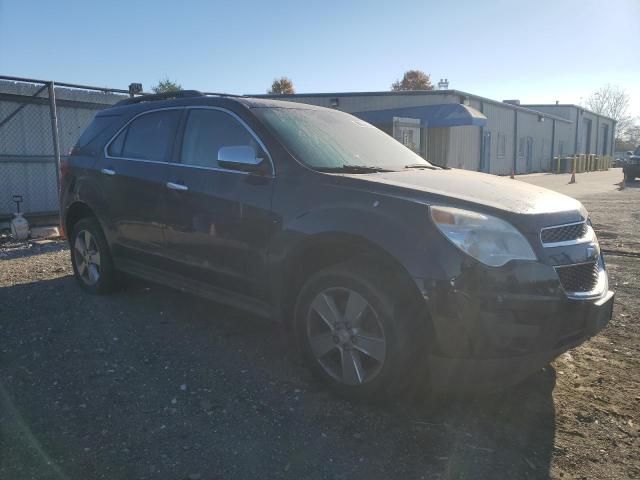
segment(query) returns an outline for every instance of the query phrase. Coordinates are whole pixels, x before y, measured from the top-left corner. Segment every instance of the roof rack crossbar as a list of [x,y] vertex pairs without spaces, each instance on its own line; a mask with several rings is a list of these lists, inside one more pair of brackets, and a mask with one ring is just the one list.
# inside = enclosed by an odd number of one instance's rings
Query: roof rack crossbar
[[168,92],[156,94],[143,95],[122,100],[116,104],[118,106],[134,104],[150,101],[156,101],[170,99],[199,97],[206,96],[202,92],[195,90],[180,90],[182,91]]

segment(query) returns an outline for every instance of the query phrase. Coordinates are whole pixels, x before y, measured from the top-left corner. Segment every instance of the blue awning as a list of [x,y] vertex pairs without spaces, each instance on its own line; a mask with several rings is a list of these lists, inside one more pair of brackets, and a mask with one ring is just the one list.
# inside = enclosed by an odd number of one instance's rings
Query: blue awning
[[375,125],[391,124],[394,117],[398,117],[419,119],[422,127],[442,127],[465,126],[484,126],[488,119],[479,111],[467,105],[456,103],[445,104],[396,108],[359,112],[352,113],[363,120]]

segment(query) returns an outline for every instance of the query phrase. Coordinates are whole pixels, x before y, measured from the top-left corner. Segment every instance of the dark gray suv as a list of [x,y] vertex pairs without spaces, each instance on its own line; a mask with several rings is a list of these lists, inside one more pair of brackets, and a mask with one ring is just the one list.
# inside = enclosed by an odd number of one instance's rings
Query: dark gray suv
[[368,123],[338,111],[300,104],[190,92],[134,98],[98,113],[62,169],[61,217],[70,243],[73,266],[80,285],[91,293],[105,293],[117,286],[120,271],[227,303],[276,320],[291,332],[312,370],[334,390],[349,397],[370,399],[392,396],[420,378],[429,380],[434,389],[471,389],[501,386],[521,380],[563,352],[585,341],[606,325],[612,313],[613,292],[609,291],[604,260],[585,208],[576,200],[538,187],[485,174],[435,167]]

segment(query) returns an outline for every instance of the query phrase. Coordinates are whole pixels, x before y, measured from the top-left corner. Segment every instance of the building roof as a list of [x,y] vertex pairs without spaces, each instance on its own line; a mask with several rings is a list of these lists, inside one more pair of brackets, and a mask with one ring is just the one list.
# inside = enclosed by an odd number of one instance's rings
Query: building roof
[[405,107],[375,110],[369,110],[361,112],[353,112],[352,114],[368,122],[375,124],[383,124],[392,121],[394,117],[408,117],[414,119],[419,119],[421,126],[426,127],[480,126],[486,125],[487,120],[486,116],[477,110],[469,106],[458,103],[448,103],[444,104]]
[[323,97],[346,97],[369,96],[414,96],[437,95],[451,95],[462,96],[473,99],[526,113],[533,114],[560,121],[566,123],[574,123],[572,120],[537,110],[491,99],[459,90],[420,90],[416,91],[383,91],[361,92],[336,92],[314,93],[286,94],[273,95],[269,94],[247,95],[258,98],[281,98],[296,97],[300,98]]
[[570,107],[585,111],[589,113],[612,121],[615,123],[618,121],[611,117],[598,113],[597,113],[582,106],[574,104],[559,104],[553,103],[555,104],[525,104],[524,106],[528,108],[533,108],[535,111],[535,107]]

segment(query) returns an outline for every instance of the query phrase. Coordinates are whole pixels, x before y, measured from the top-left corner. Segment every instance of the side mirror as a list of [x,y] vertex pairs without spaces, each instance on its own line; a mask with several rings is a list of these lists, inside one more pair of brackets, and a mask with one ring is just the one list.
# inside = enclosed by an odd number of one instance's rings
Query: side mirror
[[226,146],[220,148],[218,151],[218,163],[224,168],[252,172],[258,171],[265,160],[257,156],[255,149],[249,146]]

